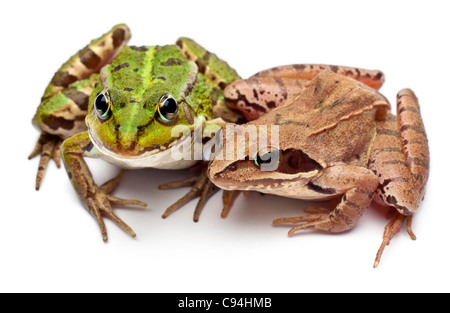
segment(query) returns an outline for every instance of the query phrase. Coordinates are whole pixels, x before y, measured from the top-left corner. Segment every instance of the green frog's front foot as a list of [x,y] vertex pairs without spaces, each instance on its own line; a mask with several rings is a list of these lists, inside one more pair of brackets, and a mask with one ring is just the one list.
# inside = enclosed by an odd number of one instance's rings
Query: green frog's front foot
[[103,218],[104,215],[108,216],[121,228],[133,237],[137,237],[135,233],[113,210],[112,205],[134,205],[146,207],[146,203],[136,200],[132,200],[122,199],[111,195],[111,194],[119,184],[121,179],[126,171],[122,170],[116,177],[108,181],[99,187],[95,186],[86,198],[84,202],[88,210],[95,218],[100,228],[104,242],[107,242],[108,238],[105,224]]
[[31,159],[40,154],[40,160],[36,177],[36,184],[35,186],[36,190],[39,190],[43,177],[50,159],[53,159],[58,168],[60,168],[60,159],[61,161],[60,147],[63,141],[61,138],[55,135],[51,135],[46,133],[42,133],[39,138],[33,151],[29,156],[28,159]]
[[205,163],[200,166],[200,173],[196,176],[191,177],[178,181],[167,183],[159,186],[159,189],[165,190],[166,189],[172,189],[176,188],[192,186],[191,190],[184,196],[169,207],[165,211],[162,216],[164,218],[168,217],[172,213],[193,199],[200,197],[195,209],[193,218],[194,222],[197,222],[202,211],[208,199],[219,190],[208,178],[206,174],[207,167]]

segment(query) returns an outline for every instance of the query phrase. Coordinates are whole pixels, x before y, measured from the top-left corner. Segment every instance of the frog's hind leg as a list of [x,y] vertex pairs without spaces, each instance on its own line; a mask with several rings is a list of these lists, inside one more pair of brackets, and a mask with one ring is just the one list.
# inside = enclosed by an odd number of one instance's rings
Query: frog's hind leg
[[237,72],[226,62],[191,39],[183,37],[178,39],[176,43],[186,57],[188,59],[196,63],[198,67],[200,76],[204,78],[208,88],[207,92],[210,96],[213,103],[213,113],[214,117],[220,117],[229,122],[238,123],[244,123],[244,118],[240,112],[232,110],[226,106],[223,94],[223,91],[225,87],[234,81],[240,78]]
[[85,119],[87,112],[89,97],[95,85],[99,79],[99,74],[93,74],[89,78],[75,82],[43,101],[39,107],[33,119],[33,124],[42,132],[33,151],[29,156],[29,160],[40,155],[40,160],[36,180],[36,190],[39,189],[45,172],[50,159],[54,160],[58,168],[60,167],[60,147],[63,140],[86,130]]
[[411,230],[412,213],[416,212],[425,194],[425,186],[427,181],[429,168],[429,156],[428,143],[417,98],[410,89],[404,89],[397,94],[397,116],[388,115],[386,119],[377,122],[377,136],[372,148],[368,167],[379,177],[378,197],[386,204],[396,209],[398,213],[389,222],[383,235],[383,241],[375,259],[374,266],[378,265],[385,247],[395,234],[399,231],[406,219],[407,225],[407,230],[413,240],[415,236]]
[[53,159],[57,167],[60,168],[60,158],[61,160],[60,151],[60,147],[63,140],[59,136],[42,133],[39,138],[33,151],[29,156],[28,159],[31,159],[40,154],[40,159],[37,173],[35,186],[36,190],[39,190],[43,177],[50,159]]
[[53,159],[59,168],[59,147],[63,140],[84,131],[86,127],[84,121],[87,111],[89,97],[95,85],[99,81],[98,72],[105,65],[111,62],[130,39],[130,31],[126,25],[122,24],[114,27],[107,33],[92,41],[84,48],[79,51],[60,67],[51,80],[45,91],[33,120],[33,125],[41,131],[41,135],[29,159],[41,154],[35,189],[39,189],[42,180],[49,160]]
[[224,91],[224,96],[228,107],[242,112],[248,121],[256,119],[275,108],[280,106],[290,99],[301,93],[307,83],[321,73],[327,71],[352,78],[378,90],[382,85],[384,81],[384,75],[381,71],[339,66],[319,64],[297,64],[291,65],[281,66],[265,70],[258,73],[245,80],[237,80],[229,85]]
[[300,230],[311,229],[333,233],[346,231],[354,227],[370,203],[378,185],[378,179],[373,173],[364,167],[352,166],[333,166],[324,170],[321,176],[308,183],[307,187],[312,190],[325,196],[334,196],[343,195],[337,206],[332,211],[322,208],[311,207],[306,210],[308,215],[298,217],[280,218],[273,221],[273,225],[286,224],[300,224],[291,228],[289,235],[291,236]]
[[200,198],[197,204],[195,209],[193,218],[194,222],[198,221],[201,213],[209,198],[217,192],[220,189],[214,185],[208,178],[206,172],[207,172],[207,168],[206,164],[201,164],[200,169],[200,173],[196,176],[191,177],[179,181],[167,183],[159,186],[161,190],[178,188],[183,187],[192,187],[190,191],[184,196],[169,207],[168,207],[161,217],[166,218],[171,214],[190,201],[198,197]]
[[343,66],[319,64],[296,64],[292,65],[288,65],[276,67],[259,72],[248,79],[269,78],[300,79],[308,81],[311,80],[320,73],[326,71],[330,71],[340,75],[350,77],[363,83],[375,89],[380,89],[384,82],[385,78],[383,73],[378,70],[372,70]]
[[131,36],[129,28],[124,23],[113,27],[111,30],[100,37],[91,41],[87,46],[80,50],[61,66],[59,70],[54,75],[44,93],[42,101],[54,95],[61,90],[67,87],[74,82],[86,78],[95,73],[98,73],[103,66],[110,63],[127,43]]

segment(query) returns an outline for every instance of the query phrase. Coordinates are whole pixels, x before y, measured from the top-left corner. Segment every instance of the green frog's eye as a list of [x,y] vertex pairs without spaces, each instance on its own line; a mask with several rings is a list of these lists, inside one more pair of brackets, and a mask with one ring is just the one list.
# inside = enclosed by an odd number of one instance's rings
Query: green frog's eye
[[178,105],[176,100],[169,94],[164,94],[159,100],[157,106],[157,110],[158,116],[162,122],[169,123],[169,122],[173,122],[177,117],[178,109]]
[[259,167],[264,171],[273,171],[278,165],[280,158],[280,151],[277,147],[273,146],[269,146],[259,150],[255,158],[255,164]]
[[101,120],[106,120],[110,118],[112,112],[111,111],[111,100],[109,95],[107,91],[106,91],[99,93],[96,98],[94,104],[96,112],[98,116]]

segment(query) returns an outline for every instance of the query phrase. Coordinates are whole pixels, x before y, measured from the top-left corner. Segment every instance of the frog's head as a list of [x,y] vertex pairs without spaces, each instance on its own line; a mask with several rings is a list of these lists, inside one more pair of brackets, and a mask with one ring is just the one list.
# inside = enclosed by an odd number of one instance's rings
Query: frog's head
[[325,164],[317,161],[307,155],[298,144],[299,140],[289,127],[270,124],[268,116],[265,116],[266,122],[260,120],[243,125],[227,125],[220,134],[221,150],[210,164],[208,171],[208,175],[211,181],[220,188],[227,190],[247,190],[279,194],[290,190],[294,186],[304,186],[322,169]]
[[112,64],[102,68],[100,75],[100,82],[91,94],[86,122],[91,139],[96,146],[104,153],[113,155],[119,158],[139,158],[169,149],[182,135],[172,133],[173,128],[178,125],[183,125],[193,130],[195,125],[211,116],[211,98],[201,92],[204,88],[198,76],[198,69],[196,64],[186,59],[177,46],[157,46],[153,47],[125,47]]

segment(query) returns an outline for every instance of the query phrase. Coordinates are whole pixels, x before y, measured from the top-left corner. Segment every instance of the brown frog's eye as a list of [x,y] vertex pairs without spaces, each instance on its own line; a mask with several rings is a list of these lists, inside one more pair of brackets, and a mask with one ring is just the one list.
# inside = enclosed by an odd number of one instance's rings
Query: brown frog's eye
[[259,150],[255,158],[255,163],[261,170],[266,171],[271,171],[275,170],[278,166],[280,158],[280,151],[277,147],[273,146],[269,146]]
[[111,100],[109,95],[107,91],[103,91],[98,94],[95,100],[94,104],[97,115],[100,119],[104,121],[110,118],[112,113],[111,108]]
[[178,109],[178,105],[176,100],[169,94],[164,94],[159,100],[157,106],[157,114],[158,116],[161,121],[166,123],[173,122],[177,117]]

